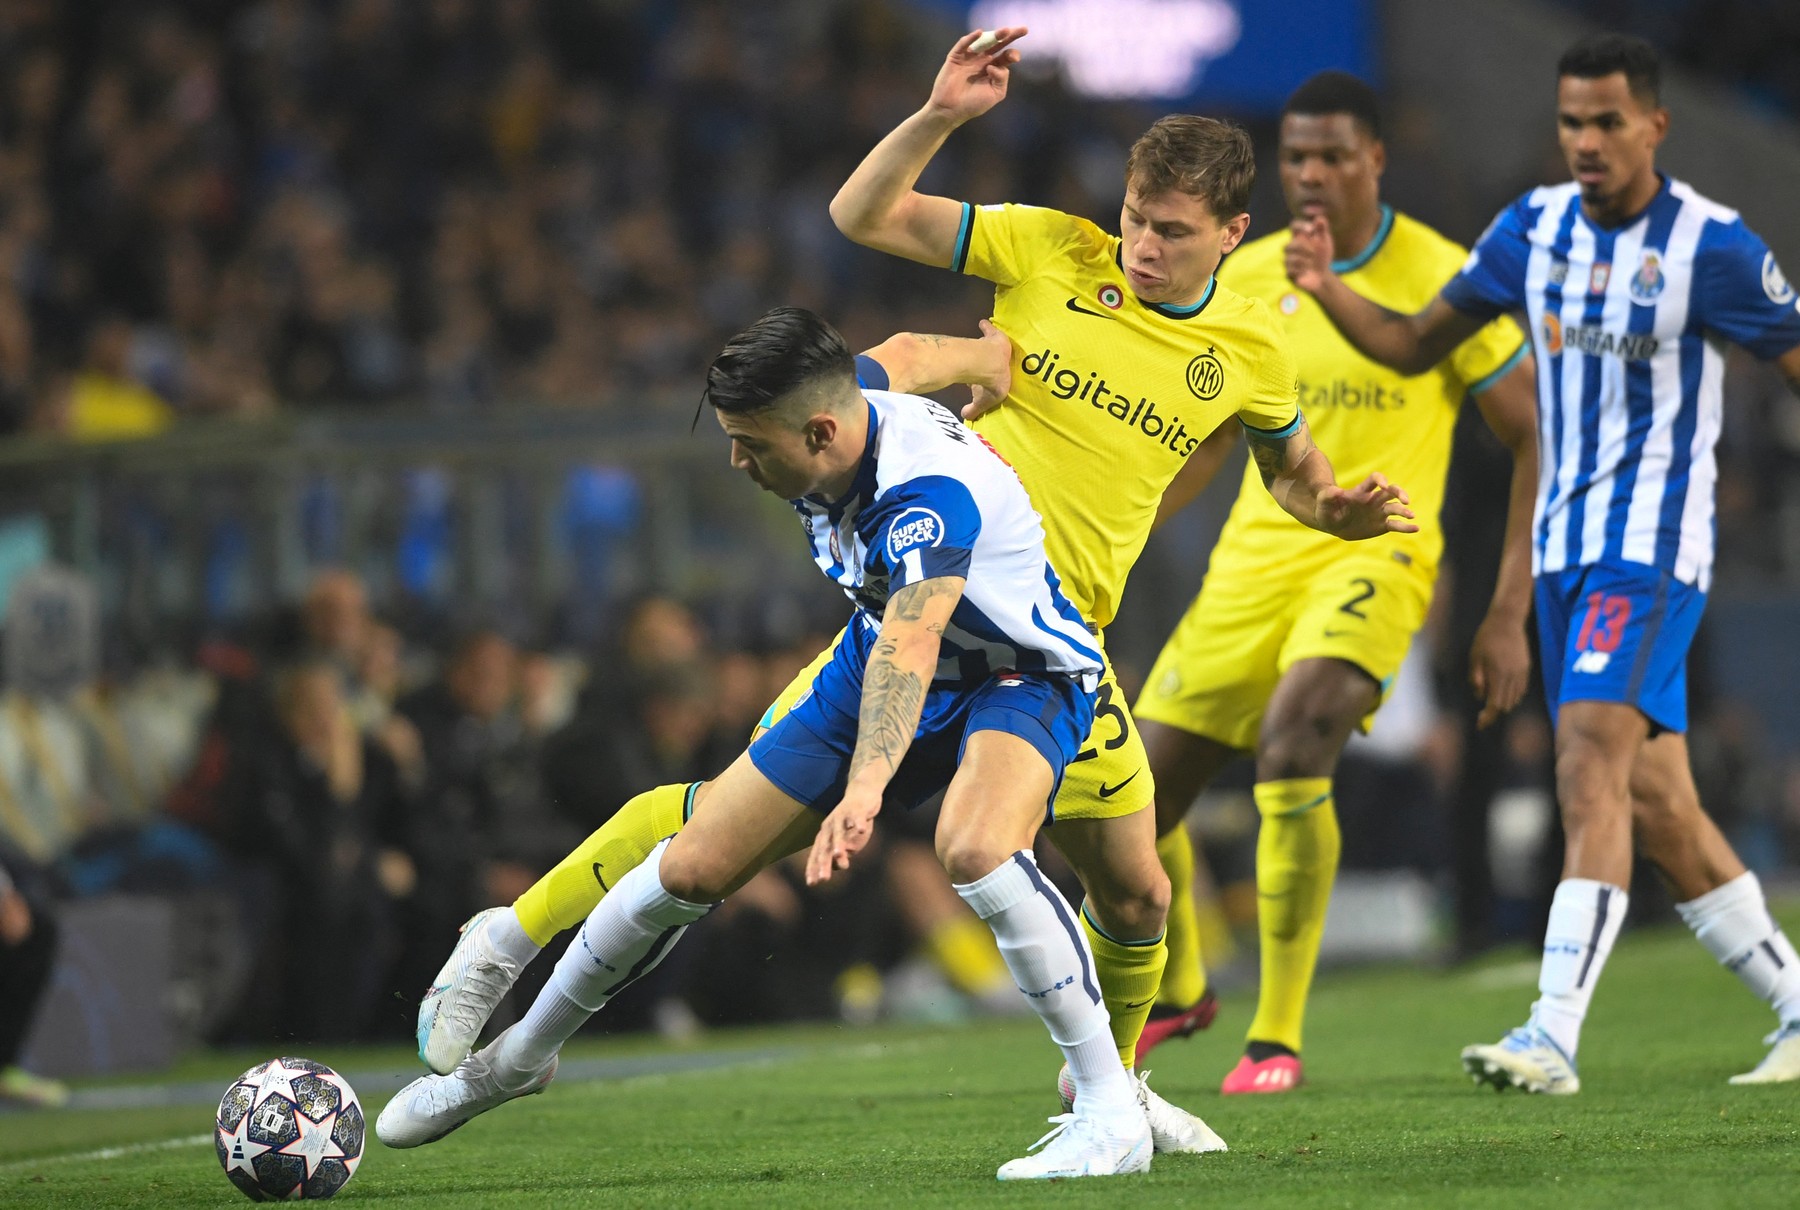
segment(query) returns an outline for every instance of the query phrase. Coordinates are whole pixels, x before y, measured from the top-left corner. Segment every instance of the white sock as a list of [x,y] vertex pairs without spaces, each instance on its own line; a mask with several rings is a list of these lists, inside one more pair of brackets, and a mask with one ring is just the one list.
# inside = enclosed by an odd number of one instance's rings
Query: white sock
[[1533,1005],[1533,1018],[1572,1062],[1576,1054],[1581,1026],[1600,975],[1623,923],[1629,899],[1625,889],[1588,879],[1571,878],[1562,880],[1556,888],[1549,916],[1539,980],[1540,999]]
[[1103,1111],[1136,1108],[1136,1092],[1119,1059],[1087,944],[1068,903],[1040,872],[1030,854],[1021,850],[983,878],[954,888],[992,930],[1010,973],[1065,1055],[1075,1085],[1078,1105]]
[[1719,962],[1734,973],[1756,996],[1771,1005],[1782,1024],[1800,1021],[1800,957],[1782,929],[1771,919],[1759,880],[1753,872],[1747,872],[1710,891],[1675,907],[1697,938]]
[[593,1013],[630,983],[653,970],[691,924],[711,911],[713,905],[694,905],[670,895],[660,883],[660,860],[670,840],[664,840],[600,902],[559,960],[550,980],[522,1021],[506,1032],[494,1062],[516,1073],[537,1072]]
[[513,908],[509,905],[495,912],[485,923],[487,940],[502,955],[523,969],[542,951],[542,947],[533,941],[522,927]]

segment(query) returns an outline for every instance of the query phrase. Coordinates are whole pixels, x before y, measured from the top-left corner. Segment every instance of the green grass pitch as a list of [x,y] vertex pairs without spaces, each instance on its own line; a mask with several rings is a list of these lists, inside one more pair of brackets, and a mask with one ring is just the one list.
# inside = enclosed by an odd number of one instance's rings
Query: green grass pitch
[[[1036,1139],[1054,1105],[1055,1052],[1032,1020],[936,1029],[820,1027],[713,1035],[697,1055],[638,1038],[575,1044],[571,1059],[642,1062],[652,1073],[621,1079],[559,1081],[544,1095],[508,1105],[428,1148],[391,1152],[371,1138],[361,1170],[338,1201],[387,1207],[1010,1206],[1602,1207],[1606,1209],[1800,1207],[1800,1085],[1730,1088],[1725,1077],[1754,1065],[1771,1018],[1681,930],[1628,936],[1606,971],[1581,1052],[1585,1090],[1573,1099],[1536,1098],[1473,1088],[1456,1064],[1460,1045],[1491,1040],[1520,1019],[1534,993],[1535,961],[1523,951],[1452,973],[1400,969],[1327,976],[1319,982],[1308,1028],[1309,1085],[1289,1096],[1220,1098],[1217,1082],[1234,1060],[1250,1010],[1247,996],[1231,997],[1212,1031],[1154,1056],[1155,1086],[1209,1121],[1233,1147],[1225,1156],[1159,1158],[1148,1176],[1041,1186],[996,1183],[993,1170]],[[195,1105],[0,1115],[0,1207],[232,1206],[246,1203],[221,1174],[207,1139],[211,1108]],[[416,1059],[392,1051],[322,1048],[309,1055],[349,1072],[416,1072]],[[264,1055],[230,1054],[193,1059],[171,1078],[219,1086]],[[387,1094],[375,1091],[365,1103],[371,1122]]]

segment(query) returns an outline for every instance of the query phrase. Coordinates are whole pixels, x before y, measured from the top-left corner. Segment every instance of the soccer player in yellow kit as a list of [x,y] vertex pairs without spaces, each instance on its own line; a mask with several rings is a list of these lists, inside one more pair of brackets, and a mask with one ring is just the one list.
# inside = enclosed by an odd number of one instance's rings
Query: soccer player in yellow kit
[[[924,107],[878,144],[832,201],[832,217],[851,239],[922,262],[982,276],[996,283],[995,321],[1015,348],[1007,406],[974,426],[1017,471],[1045,525],[1047,551],[1066,595],[1098,634],[1114,615],[1127,573],[1148,535],[1164,491],[1209,432],[1234,418],[1246,430],[1265,486],[1296,519],[1347,540],[1415,530],[1404,492],[1373,473],[1351,489],[1338,487],[1297,406],[1294,367],[1268,306],[1216,285],[1213,270],[1244,234],[1255,159],[1247,136],[1236,127],[1202,118],[1165,118],[1138,140],[1128,164],[1121,240],[1085,220],[1050,210],[1013,205],[980,208],[912,190],[922,169],[954,129],[1002,100],[1022,29],[1013,29],[987,51],[972,51],[973,32],[954,45]],[[1094,731],[1063,777],[1049,833],[1083,878],[1087,900],[1079,914],[1122,1059],[1134,1066],[1137,1038],[1162,977],[1168,881],[1154,852],[1153,780],[1134,724],[1109,669],[1100,687]],[[421,1010],[421,1051],[440,1072],[466,1051],[498,996],[464,991],[495,978],[509,985],[517,970],[492,974],[479,964],[526,961],[554,932],[581,920],[614,882],[704,803],[704,786],[670,786],[639,796],[515,904],[505,928],[459,947]],[[774,721],[806,691],[826,652],[782,694],[764,721]]]
[[[1485,326],[1423,375],[1403,376],[1360,355],[1284,274],[1285,230],[1240,247],[1219,271],[1225,285],[1273,306],[1297,354],[1302,408],[1343,474],[1355,476],[1379,465],[1407,483],[1422,529],[1373,546],[1329,542],[1271,506],[1254,473],[1249,472],[1211,559],[1202,589],[1160,654],[1135,705],[1156,780],[1159,851],[1176,887],[1169,920],[1170,957],[1156,1014],[1140,1043],[1140,1056],[1208,1004],[1190,895],[1193,850],[1182,820],[1196,795],[1225,764],[1245,751],[1256,756],[1254,799],[1261,815],[1256,864],[1262,977],[1245,1056],[1223,1082],[1224,1093],[1284,1092],[1299,1084],[1302,1022],[1340,848],[1331,777],[1345,741],[1374,714],[1427,614],[1442,548],[1439,511],[1458,410],[1468,394],[1515,457],[1502,570],[1471,656],[1471,683],[1485,698],[1483,724],[1518,702],[1529,676],[1530,526],[1536,486],[1535,374],[1520,328],[1505,316]],[[1326,220],[1339,247],[1360,250],[1333,266],[1360,291],[1406,313],[1422,307],[1466,257],[1466,250],[1381,202],[1378,185],[1384,160],[1376,98],[1367,84],[1341,72],[1325,72],[1301,85],[1283,109],[1279,158],[1285,199],[1296,218]],[[1165,515],[1197,493],[1236,435],[1224,430],[1166,501]]]

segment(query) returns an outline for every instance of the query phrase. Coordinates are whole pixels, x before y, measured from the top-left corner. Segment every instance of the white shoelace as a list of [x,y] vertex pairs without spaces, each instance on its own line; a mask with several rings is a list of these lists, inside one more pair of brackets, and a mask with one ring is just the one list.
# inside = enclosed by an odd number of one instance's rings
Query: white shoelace
[[[452,999],[444,1015],[453,1028],[463,1032],[477,1032],[517,978],[518,970],[501,955],[478,955],[471,960],[465,972],[463,994]],[[479,992],[480,996],[470,994],[471,990]]]

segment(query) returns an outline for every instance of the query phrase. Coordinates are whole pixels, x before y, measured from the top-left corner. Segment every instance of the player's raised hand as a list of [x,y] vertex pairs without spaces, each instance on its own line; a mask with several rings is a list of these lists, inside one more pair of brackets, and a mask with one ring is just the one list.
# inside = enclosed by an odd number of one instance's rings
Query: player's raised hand
[[868,794],[853,786],[846,789],[845,798],[826,816],[817,834],[806,864],[806,882],[810,887],[828,882],[837,871],[847,869],[852,857],[868,845],[873,836],[874,821],[882,806],[880,793]]
[[1389,533],[1412,533],[1420,531],[1410,507],[1410,498],[1403,488],[1390,483],[1377,471],[1353,488],[1329,487],[1321,490],[1317,498],[1318,526],[1344,540],[1361,540]]
[[[927,106],[960,124],[985,113],[1005,97],[1012,66],[1020,61],[1020,54],[1011,45],[1027,33],[1026,27],[1008,27],[994,30],[990,35],[976,29],[958,39],[951,49],[934,82]],[[983,48],[975,49],[978,40]]]
[[1327,276],[1331,275],[1331,265],[1334,258],[1334,247],[1328,223],[1322,216],[1312,215],[1294,219],[1290,226],[1290,239],[1283,254],[1287,277],[1296,287],[1309,293],[1317,293]]
[[963,407],[960,414],[965,421],[972,421],[1000,406],[1010,391],[1013,347],[1009,338],[987,318],[979,322],[982,336],[978,343],[989,356],[984,378],[970,381],[971,402]]
[[1469,681],[1483,705],[1477,720],[1478,729],[1484,729],[1517,706],[1526,692],[1530,673],[1529,644],[1522,624],[1489,614],[1477,630],[1470,652]]

